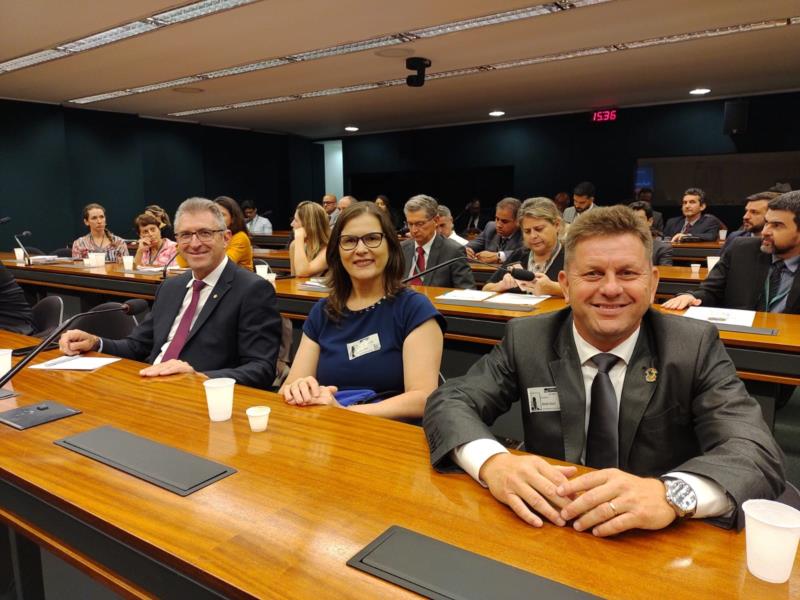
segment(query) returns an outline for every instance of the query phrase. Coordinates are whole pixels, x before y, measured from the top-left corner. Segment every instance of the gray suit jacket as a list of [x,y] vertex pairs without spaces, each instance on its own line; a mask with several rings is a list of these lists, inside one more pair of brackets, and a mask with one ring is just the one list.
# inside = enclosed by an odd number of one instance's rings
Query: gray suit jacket
[[[497,234],[495,222],[489,222],[481,233],[466,245],[477,253],[482,251],[499,252],[501,237]],[[518,228],[513,235],[508,238],[502,250],[506,256],[506,261],[516,251],[523,248],[522,231]]]
[[[423,285],[467,289],[472,289],[476,286],[473,275],[466,259],[454,262],[422,277]],[[427,270],[436,265],[459,256],[466,256],[464,247],[456,242],[444,238],[437,233],[434,239],[426,265]],[[415,254],[415,240],[404,240],[401,244],[404,261],[404,274],[408,274],[416,259]]]
[[671,244],[654,238],[653,241],[653,251],[652,260],[653,264],[657,266],[662,265],[669,266],[673,265],[673,250]]
[[[619,415],[619,469],[644,477],[659,476],[674,470],[708,477],[721,485],[738,505],[750,498],[776,498],[784,487],[783,456],[763,419],[760,407],[744,388],[714,326],[700,321],[662,314],[651,309],[644,317],[640,334],[625,376]],[[450,450],[470,441],[493,437],[488,426],[519,401],[527,452],[578,463],[585,445],[585,389],[572,330],[572,309],[509,321],[505,339],[460,378],[449,380],[429,397],[425,411],[424,426],[434,467],[444,469],[452,466]],[[561,410],[531,412],[528,397],[530,389],[556,387]],[[644,373],[655,368],[656,381],[648,382]],[[723,523],[729,526],[735,522],[733,517]]]
[[[564,222],[569,224],[573,222],[577,217],[577,216],[582,213],[578,213],[574,205],[568,207],[564,210],[563,217]],[[591,210],[597,205],[593,202],[587,210]]]

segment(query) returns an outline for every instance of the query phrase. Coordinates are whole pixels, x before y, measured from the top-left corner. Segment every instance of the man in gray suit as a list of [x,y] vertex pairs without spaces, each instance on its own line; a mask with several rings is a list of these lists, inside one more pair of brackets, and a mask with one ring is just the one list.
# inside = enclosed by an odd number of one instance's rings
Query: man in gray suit
[[565,223],[570,224],[576,219],[578,215],[593,209],[595,206],[594,202],[595,190],[595,186],[590,182],[581,182],[573,189],[573,206],[567,207],[563,213],[563,218]]
[[438,216],[438,203],[431,196],[417,195],[408,200],[404,208],[405,216],[412,239],[403,241],[401,245],[405,264],[404,271],[409,276],[413,276],[444,262],[459,257],[464,257],[464,260],[457,260],[439,269],[421,277],[415,277],[410,283],[414,285],[421,285],[471,289],[475,286],[473,274],[467,262],[464,248],[459,244],[437,234]]
[[[463,377],[450,380],[429,397],[423,422],[434,466],[441,469],[458,465],[487,486],[494,496],[532,526],[542,526],[544,518],[561,527],[571,520],[575,529],[606,537],[631,529],[661,529],[681,517],[714,518],[727,527],[734,523],[740,504],[750,498],[776,498],[784,487],[783,456],[764,422],[759,405],[747,393],[712,324],[659,313],[651,308],[659,275],[651,263],[651,235],[628,207],[596,208],[573,223],[565,241],[565,269],[558,278],[570,307],[554,313],[509,321],[506,338]],[[528,455],[511,455],[495,441],[488,426],[517,401],[520,405]],[[576,468],[549,465],[541,456],[585,464],[599,469],[574,478]]]

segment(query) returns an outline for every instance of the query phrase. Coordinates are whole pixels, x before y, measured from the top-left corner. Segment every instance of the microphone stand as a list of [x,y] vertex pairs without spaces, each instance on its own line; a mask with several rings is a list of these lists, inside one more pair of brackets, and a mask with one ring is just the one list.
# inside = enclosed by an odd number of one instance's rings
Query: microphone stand
[[401,280],[401,283],[407,283],[412,280],[417,278],[421,278],[426,275],[452,263],[462,260],[466,260],[467,262],[479,264],[492,267],[497,271],[504,267],[502,264],[499,266],[468,257],[466,255],[462,255],[437,264],[430,268]]

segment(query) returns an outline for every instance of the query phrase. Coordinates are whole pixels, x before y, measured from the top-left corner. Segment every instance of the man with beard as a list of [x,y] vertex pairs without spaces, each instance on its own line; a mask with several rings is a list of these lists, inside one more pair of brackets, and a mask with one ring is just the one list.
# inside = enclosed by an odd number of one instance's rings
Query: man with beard
[[754,237],[760,237],[764,225],[768,202],[781,194],[774,192],[766,191],[755,194],[748,197],[743,218],[742,228],[728,234],[722,252],[726,251],[735,239]]

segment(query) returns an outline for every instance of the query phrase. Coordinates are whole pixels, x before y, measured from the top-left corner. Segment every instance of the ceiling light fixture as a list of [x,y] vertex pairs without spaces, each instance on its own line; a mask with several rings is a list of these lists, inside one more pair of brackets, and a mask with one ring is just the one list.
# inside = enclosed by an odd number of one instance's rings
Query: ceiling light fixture
[[490,112],[489,111],[489,116],[494,117],[501,117],[505,115],[505,112],[501,110],[494,110]]
[[690,90],[689,94],[699,96],[705,95],[711,92],[711,89],[707,88],[697,88]]
[[359,131],[359,128],[357,126],[349,125],[344,127],[345,131],[350,132],[355,132]]
[[142,21],[136,21],[75,41],[58,46],[57,49],[72,54],[90,50],[108,44],[139,35],[158,28],[158,24],[152,22]]
[[249,4],[257,0],[202,0],[202,1],[154,15],[150,19],[162,26],[169,25],[207,16],[222,11]]

